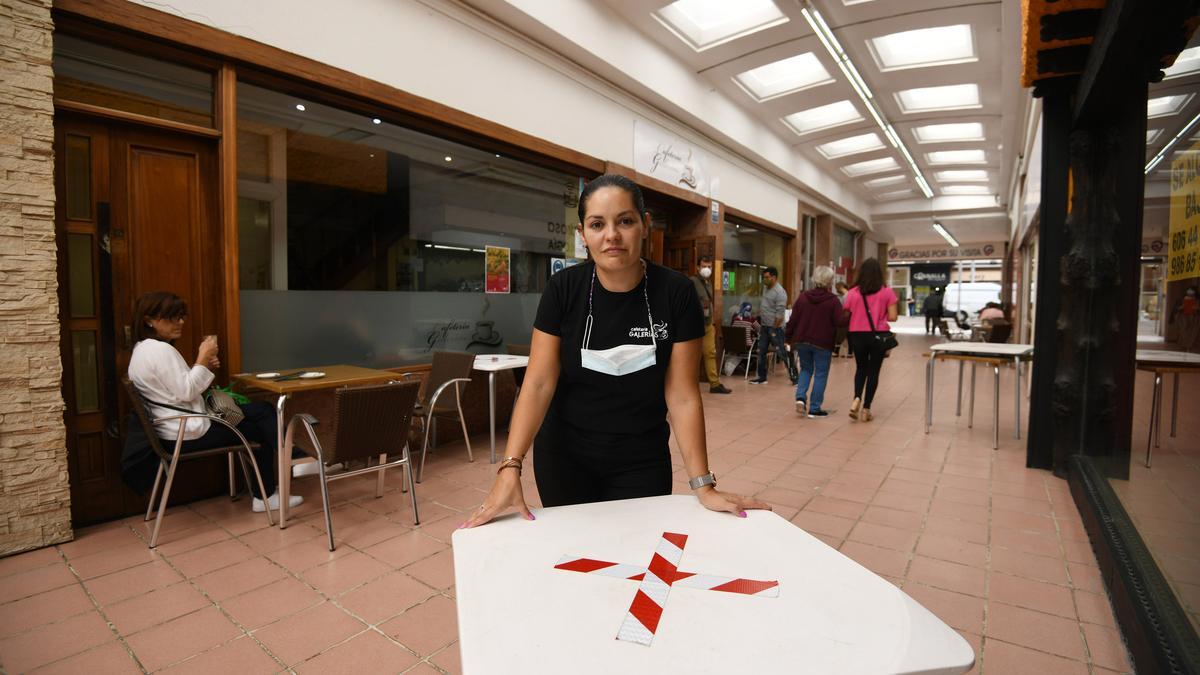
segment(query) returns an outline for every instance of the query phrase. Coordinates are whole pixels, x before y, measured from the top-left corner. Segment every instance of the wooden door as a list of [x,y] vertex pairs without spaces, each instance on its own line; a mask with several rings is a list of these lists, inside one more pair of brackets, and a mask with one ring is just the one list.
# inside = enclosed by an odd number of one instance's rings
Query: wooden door
[[[182,296],[190,306],[184,333],[176,345],[190,363],[203,334],[223,334],[221,240],[216,199],[216,166],[213,140],[60,114],[56,116],[57,228],[64,395],[73,523],[78,526],[132,514],[144,509],[145,501],[124,487],[119,474],[127,403],[118,392],[119,377],[126,373],[133,346],[131,317],[134,300],[145,291],[170,290]],[[199,462],[186,473],[172,493],[180,501],[220,491],[223,472],[218,462]]]

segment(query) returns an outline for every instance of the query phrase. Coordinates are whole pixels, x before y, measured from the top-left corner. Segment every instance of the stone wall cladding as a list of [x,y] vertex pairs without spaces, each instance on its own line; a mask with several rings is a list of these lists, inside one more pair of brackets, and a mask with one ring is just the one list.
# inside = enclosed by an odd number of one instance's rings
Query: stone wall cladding
[[61,392],[62,368],[60,360],[55,225],[54,155],[51,0],[0,0],[0,115],[0,556],[72,539],[67,453]]

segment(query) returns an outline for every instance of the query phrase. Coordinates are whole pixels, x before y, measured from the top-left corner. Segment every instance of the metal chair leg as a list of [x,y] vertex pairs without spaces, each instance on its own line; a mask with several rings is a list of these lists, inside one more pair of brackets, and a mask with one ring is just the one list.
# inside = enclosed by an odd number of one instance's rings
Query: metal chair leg
[[459,390],[458,383],[455,384],[456,400],[456,405],[460,422],[462,428],[464,439],[467,449],[469,460],[472,463],[474,460],[469,438],[469,435],[465,421],[465,416],[461,406],[461,396]]
[[385,474],[385,470],[383,466],[386,462],[386,453],[379,455],[379,460],[380,467],[377,478],[376,495],[377,499],[383,497]]
[[993,449],[998,449],[998,419],[1000,391],[1000,369],[998,364],[993,364],[994,374],[994,390],[993,413]]
[[968,428],[973,428],[973,420],[976,384],[976,374],[977,368],[975,362],[972,362],[971,369],[971,376],[969,400]]
[[227,455],[229,490],[231,500],[236,500],[238,495],[236,488],[235,474],[233,454],[229,453]]
[[170,491],[178,464],[179,464],[178,451],[166,473],[166,478],[161,497],[161,500],[156,519],[149,546],[152,549],[156,547],[158,537],[162,522],[167,506]]
[[1152,403],[1149,420],[1145,464],[1145,468],[1151,468],[1151,459],[1152,447],[1154,439],[1154,420],[1160,403],[1159,398],[1159,390],[1157,383],[1159,377],[1156,372],[1156,381],[1155,385],[1152,389]]
[[430,428],[432,424],[432,409],[426,416],[424,427],[424,435],[422,447],[421,460],[416,475],[415,482],[420,483],[423,476],[423,468],[429,443]]
[[[258,485],[264,503],[265,509],[264,509],[269,525],[273,527],[274,523],[269,502],[269,495],[266,490],[257,462],[252,452],[245,450],[240,453],[243,457],[243,461],[248,460],[253,471],[254,477]],[[277,486],[277,493],[279,491],[281,528],[284,519],[286,504],[285,502],[286,498],[283,494],[281,489]],[[277,479],[278,486],[282,486],[284,479],[281,477]],[[290,460],[286,478],[290,480]],[[252,494],[252,491],[249,486],[249,477],[247,477],[248,484],[247,488]]]
[[414,527],[420,524],[418,513],[417,500],[415,492],[415,484],[413,478],[412,463],[408,444],[405,444],[403,451],[403,455],[405,459],[404,468],[406,472],[408,485],[414,520]]
[[964,368],[965,362],[959,359],[958,376],[958,383],[956,403],[956,417],[961,416],[962,398],[962,391]]
[[323,508],[327,529],[328,545],[331,552],[335,550],[335,546],[328,488],[328,482],[325,463],[318,445],[317,451],[319,467],[319,475]]
[[1177,413],[1179,394],[1179,373],[1177,372],[1173,374],[1173,393],[1170,435],[1172,438],[1176,437],[1176,429]]
[[1161,422],[1162,412],[1164,405],[1164,396],[1162,384],[1162,374],[1156,372],[1155,383],[1155,387],[1158,403],[1155,416],[1152,422],[1154,426],[1154,444],[1155,448],[1160,447],[1161,435]]
[[160,460],[156,476],[148,502],[147,510],[144,521],[148,522],[151,519],[156,499],[164,473],[164,465]]

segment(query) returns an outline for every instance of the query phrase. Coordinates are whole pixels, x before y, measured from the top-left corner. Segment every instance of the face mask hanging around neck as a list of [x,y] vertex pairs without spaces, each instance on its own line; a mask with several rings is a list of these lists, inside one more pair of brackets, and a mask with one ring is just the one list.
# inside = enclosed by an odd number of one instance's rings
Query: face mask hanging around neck
[[657,344],[653,321],[648,300],[648,282],[643,261],[644,272],[643,291],[649,323],[652,344],[648,345],[628,344],[602,350],[593,350],[589,348],[591,331],[593,323],[592,304],[592,295],[595,284],[595,273],[593,269],[591,287],[589,291],[589,312],[586,320],[584,339],[580,351],[582,367],[597,372],[614,376],[621,376],[640,371],[655,365]]

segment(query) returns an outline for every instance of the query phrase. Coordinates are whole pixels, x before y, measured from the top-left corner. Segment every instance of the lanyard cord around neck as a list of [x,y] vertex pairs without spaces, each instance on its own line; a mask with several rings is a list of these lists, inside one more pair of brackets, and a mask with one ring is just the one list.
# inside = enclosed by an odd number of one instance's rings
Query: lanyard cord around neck
[[[593,271],[589,288],[589,296],[588,313],[585,325],[585,333],[582,347],[588,350],[590,343],[590,338],[593,322],[593,301],[594,289],[596,278],[596,270],[594,262],[593,265]],[[643,271],[643,293],[649,321],[649,326],[652,343],[656,350],[657,346],[654,324],[648,299],[648,274],[646,262],[642,259]]]

